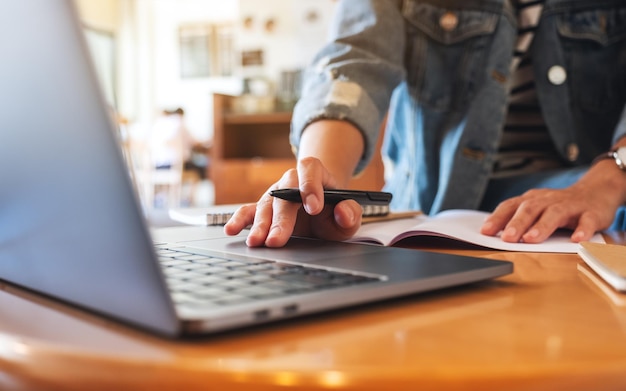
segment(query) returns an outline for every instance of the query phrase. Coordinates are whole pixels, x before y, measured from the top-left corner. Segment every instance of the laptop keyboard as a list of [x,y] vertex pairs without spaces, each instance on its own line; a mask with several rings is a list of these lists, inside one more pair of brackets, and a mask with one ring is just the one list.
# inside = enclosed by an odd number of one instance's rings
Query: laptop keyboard
[[167,283],[175,303],[193,306],[223,306],[243,303],[270,298],[277,298],[291,295],[311,292],[382,280],[382,277],[376,277],[268,260],[240,257],[211,256],[170,248],[157,248],[156,251],[163,269]]

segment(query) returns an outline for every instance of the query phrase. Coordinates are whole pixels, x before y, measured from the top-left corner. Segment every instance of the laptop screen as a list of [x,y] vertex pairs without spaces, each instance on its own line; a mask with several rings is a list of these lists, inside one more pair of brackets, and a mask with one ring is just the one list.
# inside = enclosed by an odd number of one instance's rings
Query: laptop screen
[[0,140],[0,278],[79,305],[101,309],[107,308],[131,322],[171,329],[177,328],[174,314],[154,260],[152,244],[117,141],[116,133],[92,67],[82,31],[72,2],[68,0],[21,0],[4,4],[0,19],[5,34],[0,35],[0,47],[3,59],[0,63],[0,120],[2,127]]

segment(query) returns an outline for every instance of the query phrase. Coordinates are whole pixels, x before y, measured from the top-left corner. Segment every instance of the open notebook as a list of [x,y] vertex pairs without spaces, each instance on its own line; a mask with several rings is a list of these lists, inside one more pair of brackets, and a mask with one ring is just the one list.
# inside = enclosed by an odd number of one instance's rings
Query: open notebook
[[[571,231],[565,230],[559,230],[544,242],[535,244],[529,243],[510,243],[502,241],[498,236],[493,237],[481,234],[480,229],[489,212],[470,210],[445,210],[433,216],[419,215],[412,218],[393,220],[364,224],[349,242],[382,244],[383,245],[392,246],[405,239],[424,237],[438,237],[471,244],[487,248],[510,251],[535,252],[577,253],[579,244],[570,241]],[[596,243],[605,243],[600,233],[593,235],[590,241]]]
[[0,38],[3,59],[0,63],[1,140],[0,149],[0,280],[126,323],[169,336],[193,333],[207,333],[296,317],[307,314],[489,279],[512,273],[512,263],[499,261],[374,246],[323,242],[295,238],[283,249],[247,248],[244,236],[226,237],[221,227],[182,227],[150,231],[146,225],[111,120],[111,115],[98,86],[72,0],[23,0],[4,3],[0,23],[12,36]]

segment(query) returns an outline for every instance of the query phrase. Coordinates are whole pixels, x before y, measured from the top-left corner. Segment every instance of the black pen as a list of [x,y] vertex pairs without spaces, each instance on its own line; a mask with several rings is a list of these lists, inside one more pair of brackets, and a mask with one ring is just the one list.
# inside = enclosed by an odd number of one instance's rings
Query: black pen
[[[359,203],[363,209],[363,216],[381,216],[389,213],[389,205],[393,194],[386,192],[356,190],[334,189],[326,189],[324,192],[324,203],[334,205],[344,200],[351,199]],[[285,188],[285,189],[270,190],[270,195],[278,198],[292,202],[301,203],[302,199],[299,189],[295,188]]]

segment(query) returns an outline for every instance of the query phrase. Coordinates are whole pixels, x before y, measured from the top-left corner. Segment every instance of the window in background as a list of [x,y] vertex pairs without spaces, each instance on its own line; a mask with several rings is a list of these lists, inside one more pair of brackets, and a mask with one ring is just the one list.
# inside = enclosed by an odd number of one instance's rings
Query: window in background
[[231,76],[234,71],[233,34],[232,26],[227,25],[204,24],[200,25],[180,26],[179,31],[180,57],[181,62],[180,66],[182,78],[197,78],[218,76],[219,77]]

